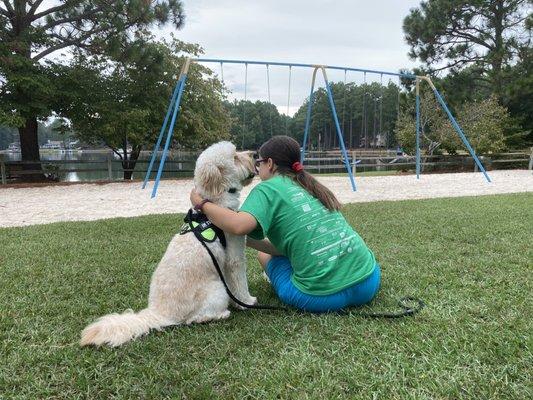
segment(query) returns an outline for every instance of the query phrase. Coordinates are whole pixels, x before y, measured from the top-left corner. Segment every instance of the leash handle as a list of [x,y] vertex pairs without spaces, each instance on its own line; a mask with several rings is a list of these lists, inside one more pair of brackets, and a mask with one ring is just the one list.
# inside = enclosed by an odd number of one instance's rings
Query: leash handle
[[[404,310],[397,313],[360,313],[352,311],[346,310],[340,313],[345,314],[351,314],[367,318],[385,318],[389,319],[400,318],[408,316],[412,316],[421,311],[425,307],[425,303],[420,299],[415,297],[410,296],[406,296],[397,301],[398,306]],[[416,303],[416,306],[412,307],[407,304],[410,303]]]

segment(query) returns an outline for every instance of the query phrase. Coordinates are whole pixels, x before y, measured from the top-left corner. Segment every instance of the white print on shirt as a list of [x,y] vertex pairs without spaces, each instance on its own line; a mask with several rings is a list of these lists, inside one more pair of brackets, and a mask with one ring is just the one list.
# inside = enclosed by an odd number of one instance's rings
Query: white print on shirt
[[290,202],[297,202],[305,199],[303,193],[297,193],[293,195],[292,195],[290,200],[292,201]]
[[317,250],[311,253],[311,255],[314,255],[319,254],[343,242],[351,239],[356,237],[355,233],[341,240],[324,247]]
[[[321,235],[317,236],[316,236],[306,242],[307,243],[313,243],[318,239],[326,235],[328,235],[332,234],[337,231],[344,229],[344,227],[343,227],[329,231],[327,231],[327,229],[323,227],[322,226],[319,230],[319,232],[323,232],[325,231],[327,232]],[[345,233],[343,232],[341,232],[341,237],[344,237]]]
[[356,236],[352,230],[346,228],[343,218],[322,207],[316,207],[319,200],[309,195],[300,188],[294,187],[288,189],[286,193],[289,201],[294,209],[297,219],[307,231],[313,231],[318,236],[314,236],[305,243],[311,244],[314,248],[320,247],[310,254],[316,258],[316,265],[320,267],[328,263],[332,263],[354,251],[355,243],[354,239]]
[[[325,221],[323,221],[323,223],[331,221],[337,220],[337,217],[335,215],[327,214],[317,218],[320,214],[321,213],[314,213],[309,215],[309,218],[306,218],[306,216],[302,216],[299,220],[304,223],[307,222],[312,221],[313,224],[316,225],[316,222],[323,220],[325,218],[330,218]],[[308,221],[303,221],[305,220],[310,220]]]

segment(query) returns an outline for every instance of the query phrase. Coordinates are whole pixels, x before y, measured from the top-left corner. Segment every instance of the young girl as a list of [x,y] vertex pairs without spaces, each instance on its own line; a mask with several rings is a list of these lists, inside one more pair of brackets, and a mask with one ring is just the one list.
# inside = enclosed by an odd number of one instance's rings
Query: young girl
[[318,313],[339,310],[346,307],[363,305],[374,298],[380,286],[380,269],[373,254],[339,211],[341,205],[332,192],[307,173],[300,161],[300,147],[297,141],[287,136],[274,136],[260,147],[255,169],[262,181],[251,192],[238,212],[218,206],[201,197],[193,190],[190,195],[192,204],[203,211],[211,222],[225,231],[238,235],[247,235],[247,245],[258,250],[258,258],[279,298],[286,304],[302,310]]

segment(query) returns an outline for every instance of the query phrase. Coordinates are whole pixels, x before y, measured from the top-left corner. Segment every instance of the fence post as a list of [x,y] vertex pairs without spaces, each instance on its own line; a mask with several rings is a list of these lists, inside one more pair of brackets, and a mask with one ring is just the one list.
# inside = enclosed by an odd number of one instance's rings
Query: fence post
[[356,152],[354,151],[352,151],[352,175],[356,176]]
[[111,181],[113,180],[112,175],[112,164],[111,155],[112,154],[108,153],[107,160],[108,176],[108,180]]
[[491,156],[487,156],[485,159],[485,165],[487,170],[491,170],[493,169],[492,158]]
[[[478,172],[478,167],[477,162],[476,164],[474,160],[474,172]],[[481,162],[485,161],[484,160],[484,156],[479,156],[480,163]]]
[[6,174],[6,170],[4,161],[2,160],[0,160],[0,168],[1,180],[3,185],[7,184]]
[[531,150],[529,163],[528,168],[531,172],[533,169],[533,147],[531,147],[530,150]]

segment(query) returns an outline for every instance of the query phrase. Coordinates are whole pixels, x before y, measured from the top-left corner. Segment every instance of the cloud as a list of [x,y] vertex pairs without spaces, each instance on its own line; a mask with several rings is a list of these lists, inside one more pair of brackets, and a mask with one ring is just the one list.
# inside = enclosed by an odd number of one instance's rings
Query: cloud
[[[174,34],[182,40],[199,44],[205,49],[205,58],[214,58],[324,64],[396,72],[401,68],[410,68],[416,64],[407,57],[408,47],[404,41],[402,29],[403,18],[408,14],[410,8],[418,6],[420,0],[375,0],[371,1],[353,0],[328,1],[274,0],[184,0],[184,6],[187,17],[184,28]],[[271,99],[282,112],[286,112],[288,93],[288,68],[270,68]],[[312,69],[293,68],[291,74],[291,102],[290,109],[295,110],[309,92]],[[268,99],[265,67],[248,66],[247,99]],[[235,98],[244,98],[244,66],[224,65],[224,82],[233,92]],[[328,78],[335,81],[344,80],[344,71],[328,71]],[[362,81],[362,74],[348,73],[348,80]],[[381,76],[367,74],[367,80],[380,80]],[[212,68],[220,74],[220,66],[213,64]],[[168,28],[160,31],[160,35],[168,35]],[[318,81],[323,84],[322,77]]]

